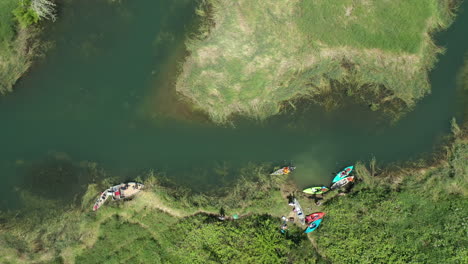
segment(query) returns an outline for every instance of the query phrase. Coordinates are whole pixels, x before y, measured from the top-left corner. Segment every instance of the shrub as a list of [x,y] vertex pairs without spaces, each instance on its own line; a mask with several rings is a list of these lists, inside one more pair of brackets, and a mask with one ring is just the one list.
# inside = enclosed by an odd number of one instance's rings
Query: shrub
[[55,7],[55,3],[50,0],[20,0],[17,8],[12,11],[17,21],[19,22],[20,26],[24,28],[29,26],[38,22],[42,19],[49,19],[55,22],[56,18]]
[[31,8],[31,2],[28,0],[22,0],[21,2],[20,0],[18,7],[13,10],[13,13],[16,19],[19,23],[21,27],[25,28],[33,24],[38,22],[40,19],[39,15]]

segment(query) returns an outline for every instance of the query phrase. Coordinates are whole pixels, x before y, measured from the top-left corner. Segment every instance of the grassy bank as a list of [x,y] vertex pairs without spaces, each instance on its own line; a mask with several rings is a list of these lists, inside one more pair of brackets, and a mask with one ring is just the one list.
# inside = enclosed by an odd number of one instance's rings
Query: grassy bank
[[55,4],[49,0],[2,0],[0,3],[0,94],[5,94],[12,91],[13,86],[16,82],[30,67],[33,59],[37,54],[39,45],[36,38],[39,31],[34,25],[43,19],[50,19],[55,20]]
[[236,1],[206,0],[197,12],[207,21],[200,36],[193,38],[186,43],[191,54],[184,63],[176,85],[176,90],[192,101],[195,106],[205,111],[217,122],[224,122],[231,114],[241,114],[258,118],[264,118],[277,113],[281,110],[281,103],[301,97],[307,97],[328,107],[337,105],[348,96],[371,105],[374,110],[381,108],[396,113],[412,107],[415,102],[430,91],[427,74],[434,63],[440,49],[435,46],[430,36],[432,32],[446,28],[452,22],[451,6],[455,1],[426,0],[422,1],[353,1],[349,0],[329,1],[290,0],[279,3],[275,1]]
[[[173,187],[160,177],[150,172],[146,175],[146,190],[130,201],[106,203],[97,213],[91,212],[91,207],[98,193],[110,183],[91,184],[79,203],[66,204],[34,195],[26,191],[20,193],[26,206],[23,210],[0,213],[0,263],[103,263],[119,263],[123,261],[162,263],[342,263],[461,263],[467,258],[466,219],[468,215],[468,139],[465,128],[460,128],[453,122],[454,141],[438,154],[436,163],[429,163],[391,171],[380,171],[373,161],[368,167],[361,163],[356,164],[357,184],[345,195],[338,195],[337,191],[328,193],[320,207],[300,193],[296,193],[305,212],[323,211],[327,213],[320,228],[308,236],[302,234],[302,228],[290,225],[289,235],[284,236],[279,233],[280,217],[292,212],[285,196],[296,191],[296,187],[285,177],[269,177],[270,168],[260,166],[247,168],[240,172],[239,181],[212,193],[195,194],[186,189]],[[223,210],[228,220],[220,221],[218,217]],[[240,219],[231,221],[233,214],[238,214]]]
[[[279,232],[280,216],[288,213],[291,209],[285,200],[281,187],[287,185],[285,178],[271,178],[267,176],[267,171],[261,168],[248,174],[243,174],[244,179],[236,183],[229,191],[217,190],[218,196],[202,194],[194,194],[182,189],[163,187],[166,183],[160,181],[158,177],[150,173],[145,182],[147,189],[133,200],[119,203],[108,203],[96,213],[89,211],[97,195],[102,188],[91,184],[82,199],[81,208],[71,205],[64,208],[62,204],[23,192],[22,198],[27,206],[20,212],[5,213],[1,215],[0,242],[0,262],[22,263],[37,262],[49,263],[53,261],[69,263],[119,263],[124,260],[136,262],[169,263],[210,263],[229,262],[254,263],[316,262],[320,259],[300,229],[292,226],[288,235],[284,236]],[[233,221],[220,221],[217,217],[222,209],[230,220],[234,214],[239,214],[241,219]]]
[[384,176],[372,176],[370,172],[364,169],[360,175],[364,181],[360,182],[349,195],[329,201],[326,206],[328,214],[326,225],[321,231],[313,235],[322,255],[334,263],[464,263],[468,257],[466,248],[468,244],[466,222],[468,214],[468,167],[466,161],[468,157],[468,138],[460,134],[454,144],[446,149],[445,157],[441,159],[437,165],[418,169],[404,170],[398,173],[393,172]]

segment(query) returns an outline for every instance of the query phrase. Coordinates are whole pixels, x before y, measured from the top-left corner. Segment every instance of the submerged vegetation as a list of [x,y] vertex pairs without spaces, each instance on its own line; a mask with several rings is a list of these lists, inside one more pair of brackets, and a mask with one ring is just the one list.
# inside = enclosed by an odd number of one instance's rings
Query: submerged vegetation
[[301,97],[307,97],[328,107],[339,104],[340,97],[349,95],[371,105],[373,110],[380,109],[396,113],[412,107],[415,102],[430,91],[427,75],[441,49],[434,45],[429,33],[448,27],[452,20],[453,1],[426,0],[422,1],[359,1],[343,0],[331,2],[327,1],[292,0],[286,1],[238,1],[206,0],[198,12],[212,27],[202,26],[204,32],[188,41],[187,45],[190,55],[185,62],[175,88],[193,102],[195,106],[207,112],[215,121],[223,122],[231,115],[237,113],[259,118],[267,117],[280,111],[282,102]]
[[464,65],[458,75],[458,87],[460,95],[459,97],[458,97],[461,101],[460,105],[465,108],[461,110],[462,112],[463,118],[468,121],[468,107],[466,107],[468,104],[468,54],[465,54],[465,58]]

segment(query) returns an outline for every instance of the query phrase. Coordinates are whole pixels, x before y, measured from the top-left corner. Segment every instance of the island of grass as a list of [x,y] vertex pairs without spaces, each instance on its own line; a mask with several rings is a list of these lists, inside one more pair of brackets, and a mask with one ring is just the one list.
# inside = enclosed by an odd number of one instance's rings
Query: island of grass
[[442,50],[435,46],[430,34],[448,27],[453,19],[454,1],[448,0],[393,1],[349,0],[330,1],[326,0],[249,1],[245,0],[236,1],[206,0],[197,12],[205,19],[199,35],[187,41],[187,48],[190,53],[183,65],[176,86],[177,91],[190,100],[196,107],[208,113],[214,121],[223,122],[234,113],[257,118],[264,118],[278,113],[285,102],[304,97],[329,107],[337,106],[344,95],[350,95],[370,105],[374,111],[380,108],[396,113],[414,106],[416,101],[429,92],[428,71],[435,63],[437,53]]

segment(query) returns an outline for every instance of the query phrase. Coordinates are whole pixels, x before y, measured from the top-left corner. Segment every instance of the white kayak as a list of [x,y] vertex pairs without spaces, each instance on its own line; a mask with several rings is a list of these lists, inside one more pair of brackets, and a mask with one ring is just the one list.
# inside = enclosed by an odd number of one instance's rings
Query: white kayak
[[335,190],[333,189],[338,189],[348,184],[349,183],[354,181],[354,176],[349,176],[351,177],[347,177],[334,183],[330,188],[330,189]]
[[297,199],[295,197],[294,200],[294,209],[300,222],[304,225],[305,223],[305,216],[303,211]]
[[100,194],[99,198],[96,201],[93,207],[93,211],[97,211],[105,202],[110,196],[114,199],[112,200],[118,200],[127,198],[131,197],[137,193],[141,191],[141,190],[144,186],[143,184],[135,182],[129,182],[113,186],[109,188]]
[[285,167],[284,167],[275,171],[269,175],[283,175],[291,173],[296,167],[291,166],[287,166]]

